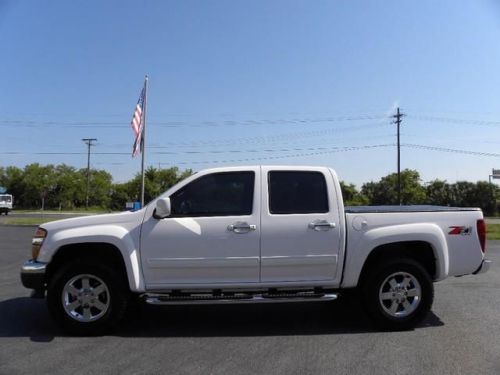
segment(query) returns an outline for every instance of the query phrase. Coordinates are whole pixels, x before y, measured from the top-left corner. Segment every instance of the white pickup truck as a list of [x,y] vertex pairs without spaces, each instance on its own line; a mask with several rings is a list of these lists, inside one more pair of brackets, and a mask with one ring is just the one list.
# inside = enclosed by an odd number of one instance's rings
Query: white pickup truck
[[72,333],[95,334],[115,326],[123,316],[128,305],[140,299],[153,305],[258,302],[329,301],[350,290],[355,290],[378,326],[390,329],[407,329],[413,327],[426,316],[433,302],[433,283],[447,277],[486,272],[491,264],[485,257],[485,223],[480,209],[427,206],[365,207],[344,207],[338,178],[332,169],[322,167],[254,166],[210,169],[199,172],[179,183],[139,211],[69,219],[47,223],[38,228],[32,241],[32,258],[22,266],[21,276],[24,286],[35,290],[33,296],[47,296],[48,307],[54,318]]

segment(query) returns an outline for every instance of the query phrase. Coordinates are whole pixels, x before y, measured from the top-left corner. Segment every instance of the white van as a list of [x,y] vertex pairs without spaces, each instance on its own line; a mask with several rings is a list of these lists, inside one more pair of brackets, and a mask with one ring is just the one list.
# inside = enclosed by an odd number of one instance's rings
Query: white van
[[0,215],[4,212],[6,216],[12,210],[13,204],[13,196],[9,194],[0,194]]

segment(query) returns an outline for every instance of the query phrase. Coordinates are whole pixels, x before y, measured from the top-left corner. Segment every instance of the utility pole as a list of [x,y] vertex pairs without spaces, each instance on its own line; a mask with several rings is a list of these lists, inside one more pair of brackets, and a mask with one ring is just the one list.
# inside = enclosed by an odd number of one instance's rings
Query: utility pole
[[87,173],[87,177],[86,196],[86,209],[88,209],[89,205],[89,196],[90,176],[90,154],[91,146],[94,146],[93,142],[97,141],[97,139],[95,138],[85,138],[81,140],[87,145],[88,149]]
[[396,119],[392,122],[397,125],[397,162],[398,184],[398,201],[400,206],[402,204],[401,195],[401,173],[400,169],[401,165],[400,160],[400,126],[402,121],[402,117],[405,116],[403,113],[400,113],[400,109],[401,108],[397,107],[397,113],[391,117],[395,118]]

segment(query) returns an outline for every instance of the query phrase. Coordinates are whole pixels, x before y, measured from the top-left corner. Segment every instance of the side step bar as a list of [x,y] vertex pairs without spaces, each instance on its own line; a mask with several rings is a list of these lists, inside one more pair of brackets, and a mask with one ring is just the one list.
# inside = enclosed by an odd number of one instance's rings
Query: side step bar
[[230,304],[253,303],[285,303],[294,302],[329,301],[336,300],[338,296],[338,293],[314,294],[264,294],[224,296],[200,295],[193,295],[179,296],[164,294],[147,294],[143,295],[146,303],[153,305],[181,305],[190,304],[194,305],[211,304]]

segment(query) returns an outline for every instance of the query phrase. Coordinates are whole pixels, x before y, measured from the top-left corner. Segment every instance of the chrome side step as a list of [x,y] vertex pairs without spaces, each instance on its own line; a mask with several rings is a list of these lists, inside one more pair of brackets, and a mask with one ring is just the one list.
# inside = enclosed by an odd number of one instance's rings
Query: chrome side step
[[213,304],[231,304],[254,303],[278,303],[324,301],[328,301],[337,300],[338,293],[312,294],[301,293],[299,294],[272,294],[264,293],[262,294],[224,296],[202,295],[190,295],[180,296],[164,294],[147,294],[143,295],[145,302],[152,305],[181,305],[190,304],[194,305]]

